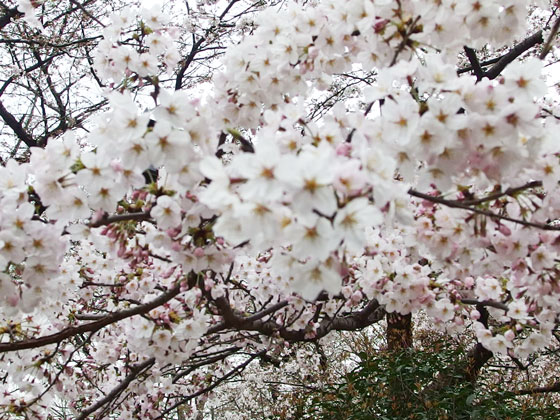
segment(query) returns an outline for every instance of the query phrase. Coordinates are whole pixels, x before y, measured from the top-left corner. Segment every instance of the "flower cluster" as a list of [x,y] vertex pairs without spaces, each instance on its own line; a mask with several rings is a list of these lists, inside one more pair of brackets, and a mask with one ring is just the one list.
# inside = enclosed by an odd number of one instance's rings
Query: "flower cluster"
[[[8,391],[0,395],[0,409],[46,419],[40,405],[53,399],[72,401],[70,411],[85,412],[124,383],[130,397],[114,414],[120,418],[158,418],[175,410],[170,401],[205,393],[247,365],[231,366],[236,357],[258,357],[268,351],[285,355],[290,341],[317,341],[334,329],[358,329],[378,321],[385,314],[424,314],[437,329],[455,332],[468,328],[487,351],[521,359],[550,344],[560,311],[558,226],[560,165],[556,118],[543,112],[542,99],[548,92],[542,59],[533,58],[509,63],[493,78],[471,57],[470,64],[477,77],[457,74],[457,55],[465,44],[478,49],[489,42],[499,48],[523,34],[529,1],[329,0],[319,2],[288,2],[279,9],[267,8],[236,26],[223,19],[237,1],[213,20],[203,35],[193,35],[192,57],[179,57],[181,38],[178,23],[155,9],[113,14],[105,26],[92,63],[92,71],[104,87],[108,107],[87,124],[87,134],[71,130],[30,149],[26,164],[9,161],[0,168],[0,350],[12,353],[0,360],[0,376],[9,378]],[[180,86],[194,55],[223,48],[206,46],[222,31],[237,29],[207,92],[196,94]],[[19,9],[31,23],[39,2],[19,1]],[[323,104],[317,114],[309,111],[324,93],[338,99]],[[347,100],[338,84],[355,84],[352,98]],[[215,6],[214,2],[199,2],[198,15]],[[11,350],[33,347],[28,353]]]

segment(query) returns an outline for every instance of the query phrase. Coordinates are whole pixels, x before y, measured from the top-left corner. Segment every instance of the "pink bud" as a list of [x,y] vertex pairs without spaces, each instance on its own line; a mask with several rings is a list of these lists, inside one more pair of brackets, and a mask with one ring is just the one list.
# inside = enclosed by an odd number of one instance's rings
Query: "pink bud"
[[312,60],[316,58],[318,56],[319,52],[319,48],[313,46],[308,49],[308,57]]
[[465,278],[464,283],[465,287],[470,288],[472,288],[473,287],[475,283],[474,278],[469,276],[470,277]]
[[116,172],[122,172],[123,170],[123,168],[119,161],[115,160],[113,160],[110,164],[111,168]]
[[198,258],[202,258],[205,254],[204,248],[198,247],[194,250],[193,254]]
[[117,255],[120,259],[121,258],[124,256],[126,249],[124,245],[121,245],[118,250]]
[[351,296],[352,292],[352,290],[350,286],[344,286],[341,291],[342,295],[347,299]]
[[539,235],[539,239],[545,244],[551,243],[554,238],[553,235],[549,232],[540,232]]
[[515,334],[512,329],[508,330],[507,330],[504,334],[505,339],[511,342],[515,338]]
[[422,207],[426,208],[430,208],[434,207],[435,204],[432,202],[427,200],[423,200],[421,203]]
[[386,19],[382,19],[375,23],[373,28],[375,33],[379,33],[383,31],[385,28],[388,22],[388,20]]
[[356,291],[352,294],[351,299],[352,303],[355,304],[359,303],[362,299],[363,296],[362,295],[361,291]]
[[480,319],[481,314],[480,313],[478,310],[472,310],[470,314],[471,318],[476,321],[476,320]]
[[94,224],[98,222],[103,218],[104,212],[103,210],[97,210],[94,214],[92,218],[92,223],[94,223]]
[[511,234],[512,233],[510,228],[503,224],[500,224],[498,230],[505,236],[510,236]]
[[347,143],[341,143],[337,145],[336,150],[336,154],[342,156],[350,156],[350,155],[352,148],[351,144]]
[[169,278],[172,275],[176,268],[175,266],[174,266],[162,273],[161,277],[165,279]]
[[211,290],[215,283],[212,279],[208,278],[206,278],[204,282],[205,290],[207,291]]
[[7,300],[9,305],[15,307],[19,302],[19,297],[16,295],[12,295],[7,298]]
[[536,311],[537,307],[536,303],[534,302],[533,302],[529,305],[528,310],[530,312],[532,312]]

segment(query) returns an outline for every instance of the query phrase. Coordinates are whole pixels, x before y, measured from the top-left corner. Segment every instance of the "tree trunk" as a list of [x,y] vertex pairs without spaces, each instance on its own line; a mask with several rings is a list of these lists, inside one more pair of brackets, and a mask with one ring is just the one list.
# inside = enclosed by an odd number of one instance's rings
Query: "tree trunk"
[[388,351],[397,351],[412,348],[413,344],[412,331],[412,318],[411,314],[403,315],[396,313],[388,313],[386,317],[387,321],[386,337],[387,341],[387,347]]

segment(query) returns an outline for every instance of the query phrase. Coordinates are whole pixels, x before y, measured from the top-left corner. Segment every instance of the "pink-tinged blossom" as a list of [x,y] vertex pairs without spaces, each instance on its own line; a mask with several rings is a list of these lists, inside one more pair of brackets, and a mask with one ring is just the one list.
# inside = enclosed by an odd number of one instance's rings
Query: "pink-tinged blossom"
[[516,92],[516,100],[522,102],[523,100],[532,101],[534,98],[543,96],[546,92],[547,88],[541,74],[543,66],[543,62],[535,57],[531,57],[523,62],[515,61],[504,70],[503,74],[505,81],[505,87]]
[[150,215],[157,221],[158,225],[161,229],[169,229],[178,226],[181,222],[181,209],[178,203],[172,198],[168,196],[160,196],[157,200],[156,205],[151,209]]
[[[67,80],[104,88],[73,95],[61,85],[65,56],[55,57],[48,73],[66,108],[65,127],[56,125],[57,105],[47,101],[19,122],[43,148],[9,150],[22,164],[8,159],[0,170],[0,316],[0,341],[32,340],[148,303],[177,286],[178,294],[147,312],[107,326],[84,342],[73,340],[24,352],[6,352],[2,366],[9,385],[0,403],[30,417],[44,418],[52,401],[70,401],[73,412],[93,405],[122,383],[136,365],[155,359],[128,387],[117,413],[104,413],[125,420],[139,410],[147,418],[161,417],[165,403],[180,395],[192,395],[231,371],[230,363],[263,350],[281,358],[286,368],[305,374],[306,358],[316,367],[319,358],[305,346],[291,346],[290,336],[311,340],[337,317],[353,317],[374,299],[388,312],[410,313],[452,333],[467,328],[488,351],[523,358],[549,345],[560,308],[556,271],[560,239],[552,232],[560,213],[557,197],[559,172],[555,99],[541,97],[548,92],[541,76],[544,62],[534,59],[510,63],[499,77],[477,81],[472,75],[456,75],[456,58],[463,46],[501,48],[520,40],[529,1],[461,1],[327,0],[319,2],[286,2],[285,8],[260,10],[228,27],[236,41],[220,38],[217,51],[212,49],[222,23],[212,18],[213,1],[199,2],[185,23],[157,10],[132,10],[100,18],[104,29],[84,28],[94,44],[93,63],[81,64],[77,54]],[[19,1],[26,21],[47,18],[59,3]],[[10,86],[4,93],[6,108],[11,106],[10,94],[28,83],[30,75],[8,66]],[[224,361],[191,372],[192,362],[223,354],[220,342],[240,352]],[[178,53],[187,36],[204,40],[203,50],[192,62]],[[375,74],[374,82],[354,78],[343,94],[332,96],[342,74],[359,75]],[[507,306],[507,310],[486,306],[488,321],[465,299],[488,300]],[[224,46],[226,54],[207,67],[212,80],[196,70]],[[498,216],[548,225],[546,234]],[[281,307],[253,321],[238,321],[279,303]],[[464,204],[497,214],[494,218],[456,207]],[[100,96],[107,98],[109,111],[89,119],[88,114],[105,105]],[[97,82],[73,78],[91,67]],[[159,176],[145,182],[142,172],[157,168]],[[215,401],[198,400],[208,409],[221,402],[218,388]],[[35,406],[40,413],[24,405],[47,390]],[[59,41],[72,47],[75,40],[65,34]],[[252,142],[254,153],[240,140],[239,133]],[[522,187],[531,181],[541,181],[542,186]],[[332,334],[322,337],[322,345],[333,341]],[[284,358],[287,353],[297,355],[294,363]],[[429,196],[418,200],[411,189]],[[237,13],[237,2],[226,15]],[[48,117],[43,128],[40,112]],[[167,11],[179,5],[170,1]]]
[[364,171],[361,170],[361,163],[356,160],[351,160],[340,165],[337,169],[333,183],[335,188],[338,193],[348,196],[351,196],[360,192],[367,184],[367,177]]
[[275,142],[264,140],[256,145],[254,154],[242,154],[235,157],[231,165],[232,171],[240,177],[248,179],[240,188],[240,194],[244,199],[273,201],[281,199],[284,192],[285,187],[278,177],[278,168],[282,165],[286,166],[294,163],[281,154],[279,149]]
[[279,179],[289,185],[289,192],[291,195],[292,204],[297,213],[304,217],[314,209],[326,215],[332,215],[336,209],[336,200],[333,189],[330,185],[333,180],[333,164],[335,153],[331,146],[323,142],[317,147],[306,147],[303,152],[293,159],[293,164],[287,162],[279,167],[277,172]]
[[340,274],[333,268],[332,263],[316,262],[310,262],[300,267],[295,274],[295,278],[292,284],[293,289],[306,300],[314,300],[320,292],[324,290],[332,295],[339,292],[342,280]]
[[499,300],[502,293],[502,288],[500,284],[499,280],[493,277],[479,277],[476,282],[475,293],[477,297],[481,300]]
[[154,112],[154,116],[160,121],[164,121],[178,128],[184,128],[195,115],[195,110],[192,99],[185,91],[180,91],[170,92],[166,90],[161,90],[158,96],[159,103]]
[[326,260],[332,252],[338,248],[342,236],[340,231],[333,229],[332,225],[324,218],[316,216],[309,218],[304,222],[294,224],[291,228],[288,234],[289,240],[293,243],[292,250],[293,255],[300,259],[310,258],[322,261]]
[[337,212],[334,222],[334,226],[338,233],[342,235],[344,242],[344,247],[351,252],[360,254],[366,245],[366,238],[365,233],[367,227],[378,226],[383,222],[383,215],[377,208],[370,204],[366,198],[359,198],[353,200]]

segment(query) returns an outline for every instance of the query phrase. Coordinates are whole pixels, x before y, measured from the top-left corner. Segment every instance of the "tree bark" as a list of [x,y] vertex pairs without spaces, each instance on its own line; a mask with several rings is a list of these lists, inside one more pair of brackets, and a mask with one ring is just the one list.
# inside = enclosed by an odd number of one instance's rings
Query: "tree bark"
[[397,351],[412,348],[413,344],[412,329],[412,318],[411,314],[403,315],[396,313],[388,313],[386,318],[387,322],[386,336],[387,342],[387,349],[390,351]]

